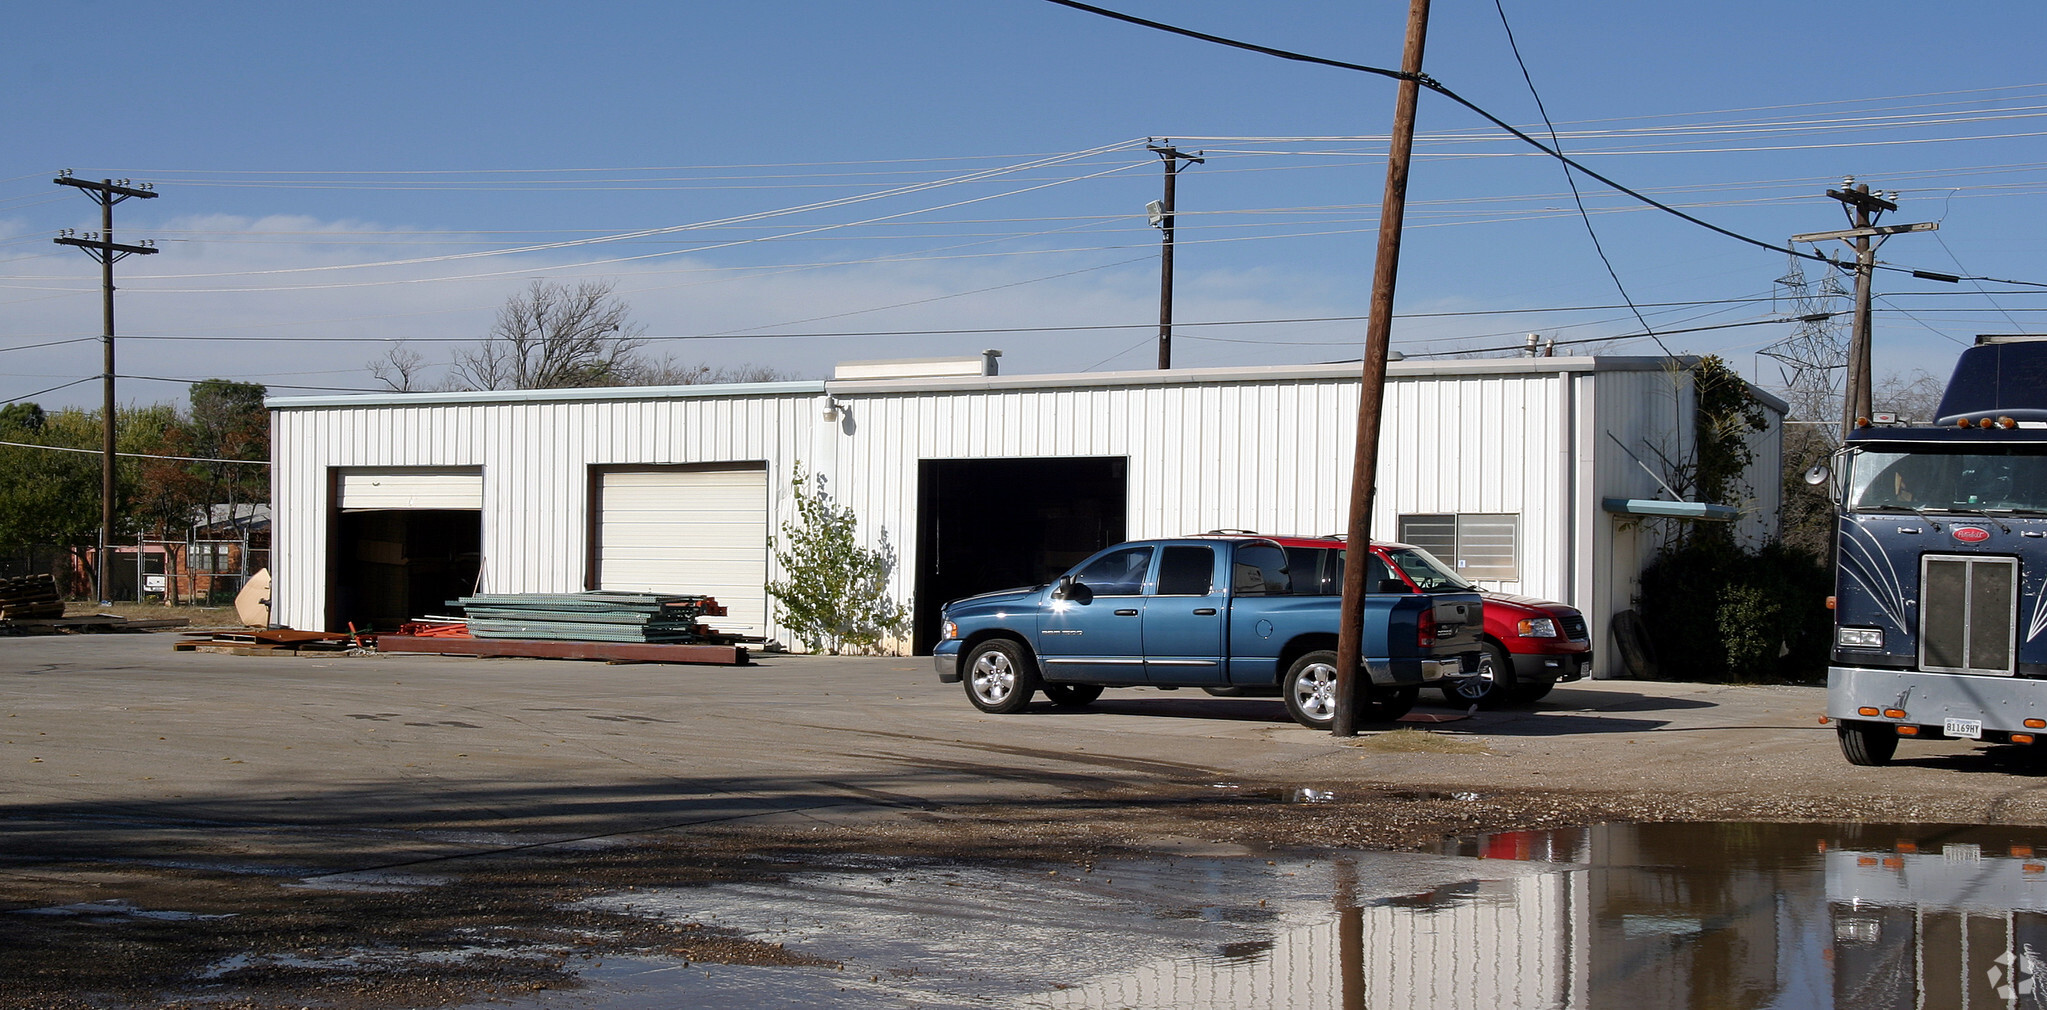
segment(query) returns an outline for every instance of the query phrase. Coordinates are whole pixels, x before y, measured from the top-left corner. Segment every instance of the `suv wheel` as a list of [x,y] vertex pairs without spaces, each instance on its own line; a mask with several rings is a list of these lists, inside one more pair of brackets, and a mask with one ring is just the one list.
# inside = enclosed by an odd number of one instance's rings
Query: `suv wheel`
[[1482,651],[1476,676],[1463,678],[1442,688],[1446,700],[1453,706],[1475,706],[1481,709],[1497,708],[1517,700],[1519,685],[1514,673],[1511,658],[1502,647],[1491,642],[1481,642]]

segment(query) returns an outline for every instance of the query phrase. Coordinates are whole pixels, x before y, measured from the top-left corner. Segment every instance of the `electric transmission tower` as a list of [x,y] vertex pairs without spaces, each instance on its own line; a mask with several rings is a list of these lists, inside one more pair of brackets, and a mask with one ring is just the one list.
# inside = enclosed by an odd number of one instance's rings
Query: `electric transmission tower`
[[1831,415],[1841,393],[1837,376],[1846,366],[1846,344],[1837,319],[1836,304],[1848,294],[1833,271],[1828,271],[1816,286],[1807,280],[1799,257],[1790,257],[1788,273],[1775,281],[1796,325],[1792,335],[1759,351],[1778,360],[1783,383],[1794,411],[1802,421],[1819,421]]

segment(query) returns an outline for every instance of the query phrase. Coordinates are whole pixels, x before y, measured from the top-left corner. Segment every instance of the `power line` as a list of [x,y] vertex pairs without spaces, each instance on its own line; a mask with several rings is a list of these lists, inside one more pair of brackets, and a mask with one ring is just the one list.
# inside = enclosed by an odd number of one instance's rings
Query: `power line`
[[[1586,208],[1567,160],[1563,171],[1580,218],[1592,243],[1594,250],[1613,282],[1623,301],[1627,303],[1639,323],[1668,357],[1670,352],[1633,302],[1611,261],[1606,254]],[[1504,11],[1502,0],[1495,0],[1495,5],[1512,53],[1545,124],[1549,129],[1552,145],[1561,150],[1561,143],[1527,67],[1521,55]]]
[[[196,457],[165,455],[128,452],[115,452],[119,457],[180,461],[271,466],[270,461]],[[0,441],[0,446],[40,449],[64,452],[99,454],[99,450],[74,448],[70,447],[6,441]]]
[[1826,257],[1744,235],[1679,210],[1620,183],[1563,154],[1462,96],[1425,73],[1409,74],[1399,71],[1319,57],[1209,34],[1129,15],[1073,0],[1045,0],[1051,3],[1173,34],[1284,59],[1381,76],[1397,80],[1413,80],[1420,86],[1458,104],[1527,144],[1619,192],[1695,225],[1740,242],[1784,254],[1827,263]]
[[9,404],[23,401],[35,397],[92,381],[99,376],[87,376],[51,387],[26,394],[4,401],[0,401]]

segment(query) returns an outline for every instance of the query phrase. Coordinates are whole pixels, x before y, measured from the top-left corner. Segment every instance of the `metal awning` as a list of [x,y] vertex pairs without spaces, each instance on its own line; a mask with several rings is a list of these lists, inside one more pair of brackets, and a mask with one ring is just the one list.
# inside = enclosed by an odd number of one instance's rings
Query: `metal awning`
[[1735,507],[1719,504],[1651,499],[1632,499],[1608,497],[1602,499],[1603,508],[1608,512],[1617,514],[1677,518],[1721,522],[1734,521],[1740,512]]

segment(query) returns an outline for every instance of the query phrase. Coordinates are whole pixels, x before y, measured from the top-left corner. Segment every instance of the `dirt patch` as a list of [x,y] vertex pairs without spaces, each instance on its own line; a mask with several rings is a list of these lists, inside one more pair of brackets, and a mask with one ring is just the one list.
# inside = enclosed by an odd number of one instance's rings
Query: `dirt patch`
[[1348,745],[1357,749],[1387,753],[1423,753],[1490,754],[1491,750],[1482,740],[1467,736],[1458,736],[1404,727],[1362,738]]

